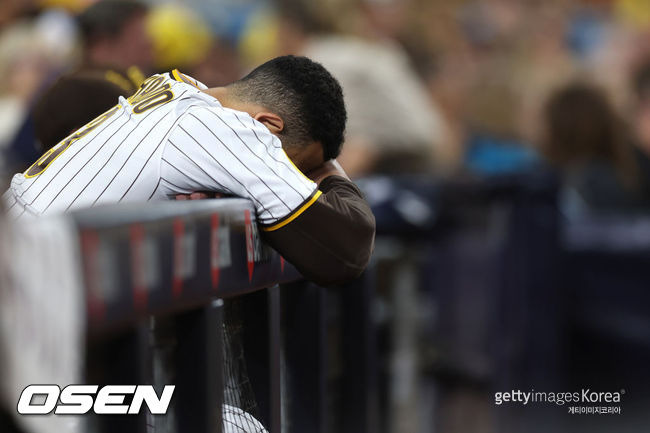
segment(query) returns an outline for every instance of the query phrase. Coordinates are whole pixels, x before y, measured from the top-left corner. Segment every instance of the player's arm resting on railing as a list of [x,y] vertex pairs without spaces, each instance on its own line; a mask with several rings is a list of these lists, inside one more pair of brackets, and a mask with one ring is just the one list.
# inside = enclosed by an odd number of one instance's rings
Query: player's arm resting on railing
[[374,245],[375,227],[375,219],[368,205],[358,188],[341,172],[326,169],[318,173],[307,174],[315,181],[319,183],[319,189],[323,194],[295,219],[277,230],[264,231],[266,241],[276,249],[306,277],[315,282],[325,285],[342,283],[360,275],[367,265]]
[[160,170],[160,193],[170,198],[200,192],[216,192],[250,199],[256,208],[257,220],[266,235],[266,240],[307,278],[322,284],[342,283],[359,275],[368,263],[374,240],[374,218],[367,204],[354,184],[338,174],[345,175],[333,162],[327,162],[307,177],[295,166],[284,151],[279,140],[265,126],[242,113],[212,107],[190,109],[171,134],[162,152]]

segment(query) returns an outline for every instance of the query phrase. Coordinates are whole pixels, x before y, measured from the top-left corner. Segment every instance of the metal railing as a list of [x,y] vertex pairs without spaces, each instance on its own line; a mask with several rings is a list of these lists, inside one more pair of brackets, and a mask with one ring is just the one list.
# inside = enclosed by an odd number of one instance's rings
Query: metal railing
[[[97,431],[221,432],[224,391],[234,379],[228,376],[233,340],[243,348],[245,365],[234,370],[244,369],[249,388],[239,391],[255,402],[256,416],[272,433],[289,432],[372,431],[373,396],[376,386],[370,307],[373,290],[371,279],[365,278],[342,288],[326,289],[303,281],[295,268],[261,240],[251,202],[239,199],[214,200],[115,206],[85,210],[72,215],[79,233],[88,322],[87,379],[94,383],[145,383],[177,385],[169,416],[151,416],[97,417],[92,427]],[[243,336],[229,335],[231,327],[223,303],[238,302],[237,319],[244,324]],[[332,325],[332,314],[328,312],[333,303],[340,307],[335,326],[339,336],[339,348],[328,347],[328,330]],[[332,350],[342,361],[336,386],[327,381]],[[338,426],[332,426],[331,417],[338,418]]]
[[[57,296],[72,296],[59,291],[62,274],[77,273],[82,277],[86,338],[84,382],[102,384],[173,384],[177,386],[168,416],[93,416],[82,431],[165,432],[221,432],[221,405],[232,378],[228,378],[229,307],[236,303],[243,328],[241,347],[257,418],[271,432],[358,433],[423,430],[430,431],[451,418],[440,406],[452,392],[479,393],[481,407],[491,407],[490,420],[477,418],[477,423],[492,422],[509,431],[579,431],[564,424],[563,411],[492,407],[493,392],[542,383],[550,390],[577,387],[565,379],[568,374],[600,389],[628,388],[624,408],[631,413],[648,399],[647,372],[639,368],[650,356],[647,343],[648,215],[585,215],[568,217],[558,209],[555,185],[514,179],[488,183],[448,185],[407,180],[380,179],[378,189],[395,193],[372,200],[373,185],[365,185],[378,222],[377,252],[365,277],[343,288],[322,288],[301,280],[295,269],[261,241],[250,202],[235,199],[111,206],[74,213],[65,219],[70,232],[48,227],[50,220],[38,222],[44,233],[27,227],[21,243],[34,246],[34,264],[56,254],[56,246],[73,242],[80,258],[61,260],[59,273],[26,266],[38,287],[26,295],[9,291],[9,299],[17,304],[9,334],[27,347],[37,340],[38,350],[28,349],[30,356],[54,351],[43,339],[51,311],[25,309],[23,304],[54,305]],[[611,374],[585,369],[586,362],[567,363],[563,343],[567,337],[583,343],[580,361],[596,353],[588,363],[591,369],[611,363]],[[14,245],[11,256],[31,264],[29,255]],[[37,370],[47,372],[66,363],[46,361]],[[43,375],[21,374],[32,383],[43,383]],[[72,334],[59,338],[62,348],[69,349]],[[8,312],[0,289],[0,319]],[[57,384],[73,383],[62,373]],[[65,431],[55,427],[23,431]],[[67,317],[72,307],[60,312]]]
[[[223,300],[268,288],[268,336],[260,335],[260,341],[268,340],[269,380],[267,384],[270,413],[265,415],[271,432],[280,432],[281,421],[280,402],[280,312],[278,284],[299,279],[298,272],[260,239],[251,202],[239,199],[204,201],[114,206],[84,210],[72,215],[79,232],[87,310],[89,379],[100,379],[105,383],[160,383],[153,366],[162,362],[156,348],[164,338],[173,340],[171,361],[167,361],[165,378],[176,386],[172,407],[173,416],[152,416],[145,413],[135,416],[100,418],[95,427],[100,431],[122,431],[145,432],[148,426],[156,431],[221,432],[221,408],[223,401]],[[160,321],[172,330],[161,337]]]

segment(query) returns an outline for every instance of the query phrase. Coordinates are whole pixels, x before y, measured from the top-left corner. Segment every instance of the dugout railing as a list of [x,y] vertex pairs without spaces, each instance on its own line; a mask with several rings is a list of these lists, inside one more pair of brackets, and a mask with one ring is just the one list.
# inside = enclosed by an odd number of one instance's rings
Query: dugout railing
[[251,413],[271,432],[377,432],[376,365],[371,309],[374,286],[371,272],[346,286],[326,289],[302,280],[295,268],[261,240],[251,202],[239,199],[213,200],[119,206],[86,210],[72,214],[79,232],[88,314],[88,379],[105,383],[174,383],[177,390],[172,405],[173,416],[98,417],[97,431],[167,431],[218,432],[229,423],[220,418],[224,396],[235,395],[228,403]]
[[455,413],[477,413],[459,420],[468,432],[472,423],[504,431],[614,431],[624,417],[576,417],[555,406],[495,406],[493,393],[517,388],[550,391],[573,391],[585,386],[600,391],[626,390],[622,406],[629,432],[647,429],[645,414],[650,393],[648,330],[649,324],[650,215],[644,214],[567,214],[558,203],[558,188],[552,178],[526,176],[444,184],[425,179],[377,179],[361,182],[377,218],[378,235],[373,263],[364,277],[346,287],[325,289],[302,281],[294,269],[260,241],[250,203],[236,199],[107,207],[73,214],[87,296],[87,382],[108,384],[147,383],[178,385],[169,416],[95,417],[86,431],[220,431],[224,390],[229,386],[223,350],[233,315],[244,325],[241,339],[255,415],[272,432],[342,432],[445,431]]
[[[219,414],[209,402],[223,396],[208,394],[223,388],[223,369],[209,370],[210,362],[196,366],[196,358],[221,361],[223,307],[218,300],[244,302],[243,322],[251,326],[243,338],[248,370],[259,417],[272,432],[365,432],[406,431],[417,417],[420,428],[438,428],[447,415],[435,404],[460,388],[486,397],[473,410],[490,404],[494,391],[543,385],[546,390],[580,387],[584,383],[609,389],[625,386],[635,391],[626,398],[626,410],[633,410],[647,390],[647,375],[633,359],[649,359],[644,345],[647,314],[647,217],[622,215],[615,219],[584,215],[577,219],[566,218],[557,202],[557,184],[546,176],[525,176],[446,184],[424,179],[380,179],[362,184],[377,216],[378,234],[375,266],[359,281],[346,288],[325,289],[302,282],[293,268],[260,242],[253,220],[246,217],[251,204],[240,200],[160,204],[151,220],[138,208],[116,208],[114,215],[95,210],[77,214],[88,276],[102,266],[118,265],[117,273],[101,271],[121,287],[114,309],[89,298],[89,330],[114,354],[113,344],[144,349],[151,346],[151,317],[174,318],[179,324],[167,337],[193,336],[183,341],[175,372],[191,375],[174,379],[200,395],[184,396],[179,386],[173,426],[193,425],[193,431],[220,427]],[[581,431],[583,419],[569,419],[555,408],[492,408],[486,422],[493,422],[503,431]],[[142,418],[127,431],[152,424],[167,432],[164,422]],[[152,354],[144,351],[140,371],[127,366],[126,372],[147,371]],[[619,371],[615,376],[585,369],[585,364]],[[106,237],[122,254],[101,253]],[[598,351],[603,339],[614,349],[605,354]],[[86,277],[86,288],[95,294],[97,283]],[[208,388],[196,378],[211,378],[214,385]],[[336,384],[331,383],[333,364],[339,375]],[[150,269],[166,269],[157,279]],[[215,343],[211,350],[202,343],[206,338]],[[146,308],[140,293],[146,287]],[[594,354],[599,363],[583,358]],[[227,242],[229,251],[219,249]]]
[[[86,415],[82,432],[261,432],[259,425],[248,417],[254,417],[271,433],[289,432],[368,431],[373,368],[368,307],[372,289],[367,278],[342,288],[325,289],[303,281],[294,267],[261,241],[252,204],[239,198],[214,200],[118,205],[88,209],[70,214],[78,240],[81,275],[86,307],[84,383],[99,384],[154,384],[160,396],[163,385],[176,385],[167,415],[151,415],[145,407],[138,415]],[[328,376],[332,346],[327,341],[332,314],[327,312],[330,305],[337,304],[338,338],[334,351],[341,362],[337,367],[336,393]],[[222,410],[222,406],[246,411]],[[332,418],[340,422],[332,427]]]
[[[252,205],[246,200],[229,199],[195,202],[116,206],[85,210],[73,214],[80,236],[88,317],[88,381],[108,384],[133,383],[175,384],[176,388],[169,416],[151,416],[144,411],[139,416],[96,417],[94,427],[99,431],[121,431],[144,432],[153,427],[154,431],[220,432],[223,424],[222,415],[224,376],[223,300],[258,290],[268,290],[268,333],[259,337],[260,342],[269,341],[267,389],[271,412],[265,416],[271,432],[280,431],[280,344],[278,283],[299,279],[299,274],[275,252],[261,242]],[[158,351],[160,340],[167,340],[167,346]]]

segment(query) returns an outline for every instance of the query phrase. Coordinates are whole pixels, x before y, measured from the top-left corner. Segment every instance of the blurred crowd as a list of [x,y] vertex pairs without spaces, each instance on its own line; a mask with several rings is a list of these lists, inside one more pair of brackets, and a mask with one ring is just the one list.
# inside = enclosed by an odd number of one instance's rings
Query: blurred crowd
[[114,104],[118,95],[130,95],[148,74],[177,68],[211,87],[230,83],[259,63],[281,54],[302,54],[323,63],[343,84],[349,116],[345,148],[340,161],[353,178],[376,174],[454,176],[488,176],[550,169],[559,175],[575,205],[602,208],[643,208],[650,203],[650,49],[650,3],[644,0],[326,0],[195,0],[178,2],[117,0],[4,0],[0,12],[0,140],[7,175],[24,169],[70,132]]
[[[147,75],[176,68],[211,87],[229,84],[262,62],[283,54],[305,55],[323,64],[342,83],[348,112],[346,140],[339,162],[353,179],[377,175],[470,180],[544,173],[543,179],[558,179],[562,211],[570,212],[586,210],[636,212],[650,209],[650,0],[94,0],[0,0],[0,12],[0,180],[26,169],[42,154],[76,129],[135,91]],[[491,281],[484,275],[531,272],[520,263],[527,259],[550,280],[555,261],[544,255],[550,230],[535,238],[513,223],[517,249],[500,257],[502,229],[498,226],[492,238],[453,233],[459,245],[445,239],[421,265],[433,269],[430,285],[466,307],[449,308],[449,299],[441,296],[441,318],[446,313],[455,320],[449,339],[461,341],[468,334],[472,344],[482,345],[490,323],[498,314],[489,309],[504,283],[495,276]],[[550,294],[545,306],[553,304],[553,281],[534,284],[523,278],[503,298],[519,317],[518,292]],[[629,277],[626,268],[612,278],[615,295],[636,308],[636,297],[620,293],[631,281],[647,287],[647,272]],[[436,213],[400,192],[406,219]],[[458,420],[488,425],[481,415],[468,417],[464,411],[446,408]],[[407,323],[414,315],[416,302],[403,308]],[[398,283],[401,299],[417,299],[414,294],[404,295],[404,277]],[[453,407],[492,407],[462,400]],[[548,325],[554,319],[545,309],[540,315]],[[589,275],[600,267],[586,260]],[[493,431],[458,428],[444,431]],[[384,249],[397,256],[393,243]],[[551,222],[555,213],[540,214]],[[610,306],[605,301],[595,317]],[[395,370],[408,370],[399,362]],[[469,360],[479,359],[470,351]]]

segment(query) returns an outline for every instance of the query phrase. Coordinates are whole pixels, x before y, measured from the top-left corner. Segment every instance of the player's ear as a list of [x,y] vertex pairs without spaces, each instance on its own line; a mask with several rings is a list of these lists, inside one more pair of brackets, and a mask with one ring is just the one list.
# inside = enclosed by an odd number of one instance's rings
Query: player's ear
[[254,119],[262,123],[274,134],[278,134],[282,132],[284,128],[284,123],[281,117],[276,114],[268,112],[262,112],[255,114]]

